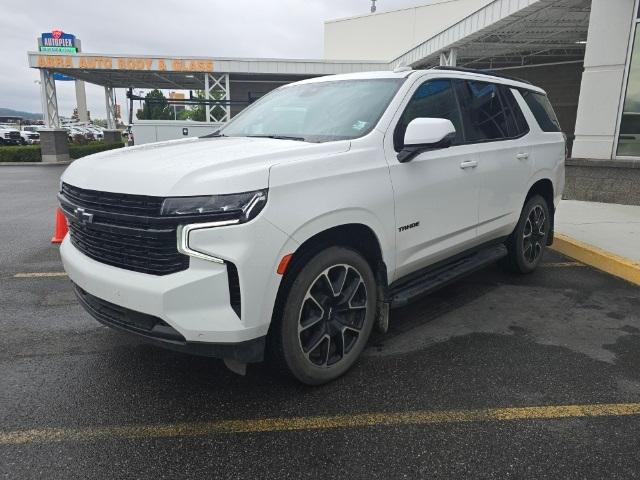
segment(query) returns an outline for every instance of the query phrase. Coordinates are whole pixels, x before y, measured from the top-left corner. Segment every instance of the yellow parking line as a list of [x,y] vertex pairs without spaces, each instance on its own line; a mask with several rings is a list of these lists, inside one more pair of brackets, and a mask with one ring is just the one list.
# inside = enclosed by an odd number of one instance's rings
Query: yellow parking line
[[31,278],[52,277],[63,277],[67,276],[67,272],[30,272],[28,273],[18,273],[14,275],[14,278]]
[[544,420],[572,418],[599,417],[611,417],[640,415],[640,403],[544,406],[439,411],[421,411],[378,413],[366,413],[347,415],[255,419],[251,420],[224,420],[208,422],[174,423],[169,424],[120,426],[70,429],[62,428],[50,428],[0,432],[0,445],[63,442],[83,442],[113,439],[191,437],[236,433],[248,433],[271,432],[406,425],[422,425],[473,422]]
[[557,262],[555,263],[542,263],[541,262],[540,267],[551,268],[555,268],[576,267],[585,267],[586,265],[582,263],[578,262]]

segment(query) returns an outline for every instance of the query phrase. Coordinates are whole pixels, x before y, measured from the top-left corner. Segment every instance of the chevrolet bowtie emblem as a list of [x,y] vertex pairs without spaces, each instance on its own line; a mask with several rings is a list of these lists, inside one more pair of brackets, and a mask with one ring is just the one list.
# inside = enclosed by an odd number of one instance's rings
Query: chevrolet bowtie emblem
[[93,214],[89,213],[86,212],[84,208],[77,207],[74,211],[74,215],[77,220],[82,224],[92,223],[93,221]]

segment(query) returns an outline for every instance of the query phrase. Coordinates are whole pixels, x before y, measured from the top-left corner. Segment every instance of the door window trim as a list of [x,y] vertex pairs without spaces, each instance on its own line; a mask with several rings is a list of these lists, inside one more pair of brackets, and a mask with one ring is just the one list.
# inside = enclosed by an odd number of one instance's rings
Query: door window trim
[[[404,106],[395,123],[392,130],[392,144],[394,151],[398,152],[401,150],[396,150],[394,139],[401,120],[411,101],[416,91],[426,83],[439,80],[446,80],[451,81],[453,93],[458,111],[461,120],[461,133],[462,141],[446,148],[453,148],[477,144],[483,144],[515,140],[522,138],[529,134],[531,131],[529,123],[526,119],[525,112],[521,112],[526,124],[526,130],[515,136],[506,137],[495,139],[487,139],[471,141],[467,141],[467,137],[463,117],[463,113],[456,85],[457,83],[471,81],[491,84],[497,86],[498,95],[503,111],[505,110],[505,101],[502,90],[512,89],[516,87],[505,84],[481,80],[470,80],[465,78],[453,77],[440,76],[429,78],[421,82],[416,82],[418,85],[412,90],[408,94],[409,99]],[[508,118],[509,123],[515,121],[515,118],[509,113]],[[515,107],[522,109],[514,95]]]
[[[530,133],[530,127],[527,121],[526,124],[526,130],[515,136],[505,137],[493,139],[486,139],[471,141],[466,141],[466,135],[465,138],[465,142],[458,145],[467,145],[482,144],[515,140],[522,138]],[[458,78],[454,79],[463,82],[472,81],[482,83],[491,84],[496,86],[503,111],[505,110],[504,105],[504,100],[500,91],[502,86],[506,89],[516,88],[509,85],[493,82],[481,80],[473,80]],[[460,104],[458,99],[458,103],[461,116],[463,116]],[[458,98],[457,89],[455,92],[457,98]],[[516,100],[516,105],[519,107]],[[524,112],[522,112],[522,113],[524,117]]]
[[[451,88],[461,125],[461,137],[462,141],[454,144],[446,148],[451,148],[463,145],[465,145],[464,124],[462,118],[462,114],[456,93],[455,84],[454,85],[455,78],[440,76],[436,77],[432,77],[420,82],[416,82],[417,86],[415,89],[409,91],[408,94],[409,99],[402,109],[402,111],[398,117],[392,131],[392,143],[394,151],[397,153],[402,150],[403,146],[400,146],[400,149],[396,149],[395,140],[397,130],[400,126],[400,122],[411,103],[416,92],[426,84],[436,81],[446,80],[450,82]],[[420,119],[425,117],[416,117]]]

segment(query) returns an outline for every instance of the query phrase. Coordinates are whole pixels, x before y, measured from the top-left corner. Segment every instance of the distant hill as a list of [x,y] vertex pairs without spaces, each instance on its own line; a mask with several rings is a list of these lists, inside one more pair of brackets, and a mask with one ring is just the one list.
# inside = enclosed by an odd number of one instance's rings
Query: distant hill
[[28,112],[18,111],[12,109],[0,107],[0,116],[10,116],[21,117],[26,120],[42,120],[42,113],[32,113]]

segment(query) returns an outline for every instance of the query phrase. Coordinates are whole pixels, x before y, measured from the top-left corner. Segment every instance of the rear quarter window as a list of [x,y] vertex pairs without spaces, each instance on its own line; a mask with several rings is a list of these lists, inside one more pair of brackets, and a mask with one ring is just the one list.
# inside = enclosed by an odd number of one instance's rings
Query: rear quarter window
[[528,106],[533,114],[541,129],[545,132],[561,132],[561,127],[551,104],[547,96],[546,95],[528,90],[523,90],[521,93]]

